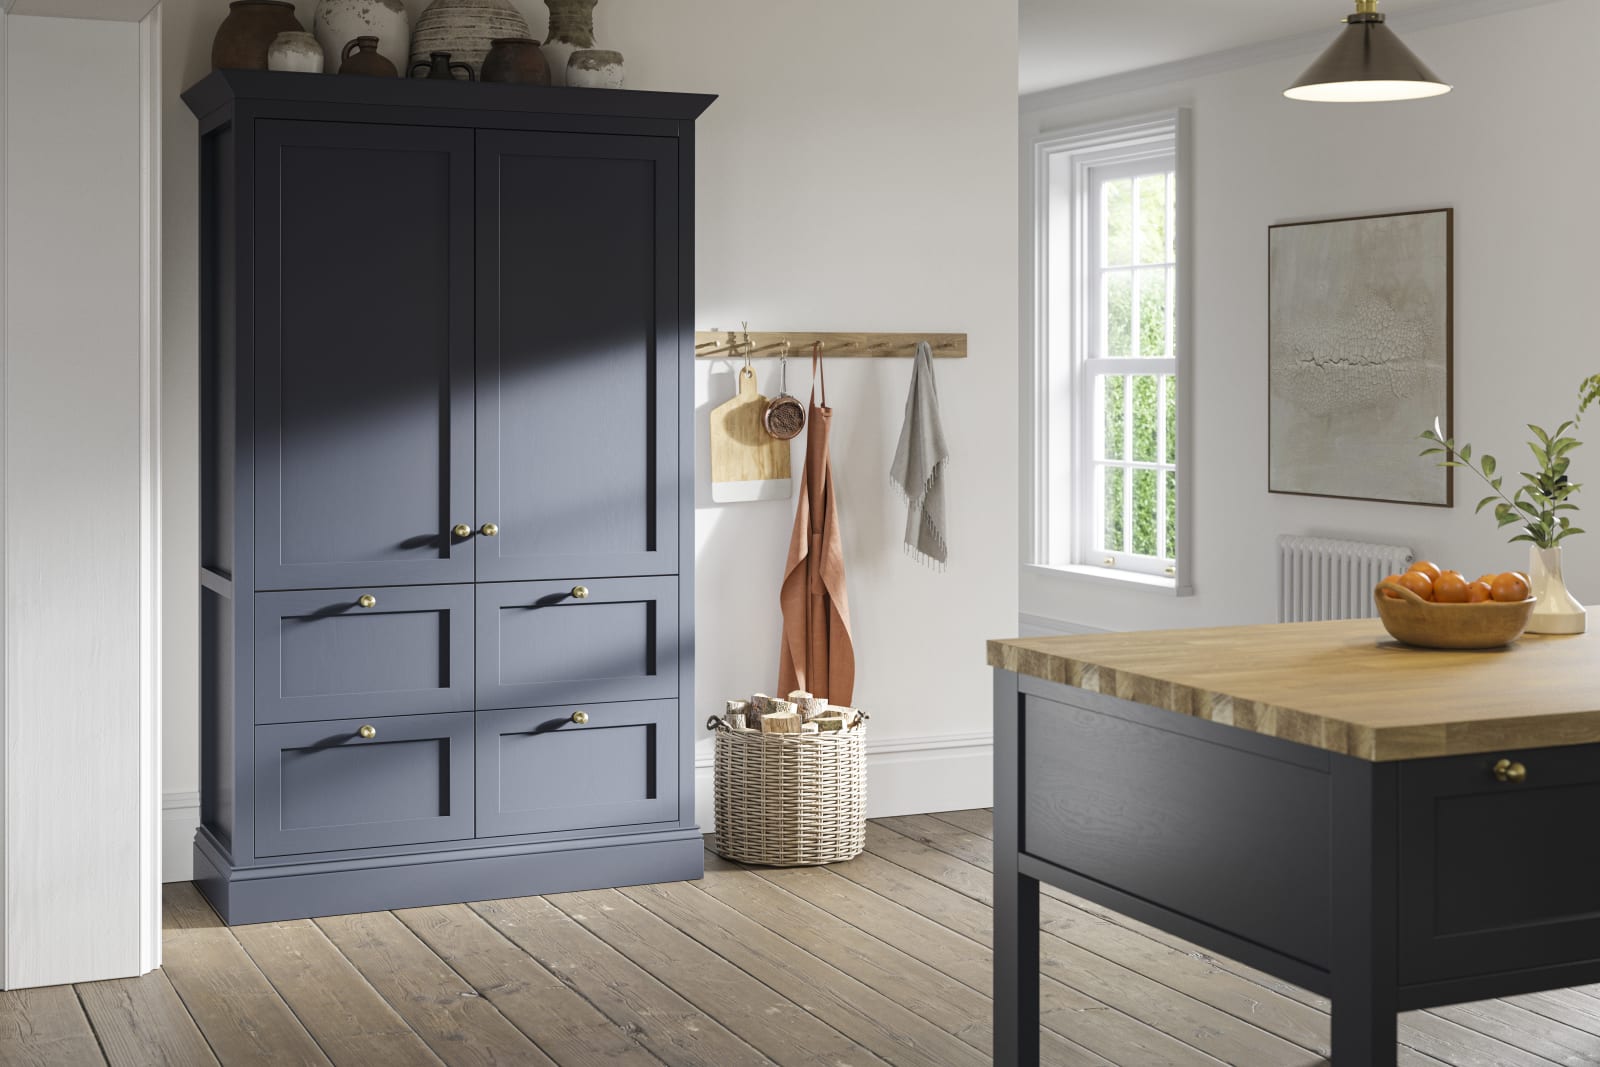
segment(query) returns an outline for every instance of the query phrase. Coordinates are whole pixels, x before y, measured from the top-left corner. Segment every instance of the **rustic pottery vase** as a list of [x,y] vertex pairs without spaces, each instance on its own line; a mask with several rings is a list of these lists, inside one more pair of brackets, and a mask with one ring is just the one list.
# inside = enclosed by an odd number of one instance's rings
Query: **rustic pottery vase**
[[596,48],[594,12],[598,0],[545,0],[549,13],[549,31],[543,48],[556,84],[564,84],[570,57],[576,51]]
[[378,38],[376,51],[392,63],[396,74],[408,64],[410,57],[410,17],[402,0],[318,0],[313,20],[313,29],[327,57],[325,69],[343,71],[341,66],[347,44],[356,38],[370,36]]
[[[433,52],[429,60],[415,63],[409,73],[410,77],[432,80],[475,80],[475,69],[468,63],[453,61],[449,52]],[[462,78],[458,79],[456,72],[461,71]]]
[[1586,611],[1565,587],[1562,569],[1562,550],[1559,546],[1545,549],[1530,545],[1530,564],[1529,575],[1533,594],[1537,601],[1527,627],[1528,633],[1573,635],[1584,633],[1586,629]]
[[480,70],[480,81],[550,86],[551,72],[538,41],[531,38],[502,38],[494,40]]
[[624,79],[623,56],[619,51],[591,49],[575,51],[568,60],[566,84],[574,87],[618,89],[622,87]]
[[308,73],[320,73],[324,71],[325,59],[321,46],[312,34],[302,31],[287,31],[277,35],[268,51],[268,70]]
[[348,42],[343,48],[338,73],[342,75],[356,75],[392,78],[398,77],[398,68],[379,50],[380,40],[377,36],[363,35]]
[[212,65],[214,69],[239,69],[268,70],[268,52],[279,33],[304,30],[295,16],[294,5],[286,0],[232,0],[229,13],[218,28],[212,47]]
[[459,62],[470,64],[474,70],[480,69],[494,39],[532,36],[528,24],[509,0],[434,0],[418,18],[411,42],[411,69],[429,61],[433,52],[448,52]]

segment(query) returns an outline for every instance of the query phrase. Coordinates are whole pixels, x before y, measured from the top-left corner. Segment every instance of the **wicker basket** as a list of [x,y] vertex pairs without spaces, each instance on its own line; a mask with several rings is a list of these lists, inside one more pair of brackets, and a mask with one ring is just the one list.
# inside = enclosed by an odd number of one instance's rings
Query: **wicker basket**
[[865,727],[859,724],[842,732],[827,734],[781,734],[729,729],[718,717],[707,723],[715,732],[714,801],[716,828],[711,847],[719,856],[741,863],[771,866],[808,866],[848,860],[859,854],[865,846]]

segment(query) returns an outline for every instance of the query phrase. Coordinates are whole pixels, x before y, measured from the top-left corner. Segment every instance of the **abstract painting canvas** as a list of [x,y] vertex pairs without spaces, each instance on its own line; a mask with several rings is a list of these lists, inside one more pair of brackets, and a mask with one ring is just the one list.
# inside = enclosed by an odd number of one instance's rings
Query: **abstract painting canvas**
[[1269,491],[1447,507],[1452,504],[1451,472],[1420,456],[1419,434],[1438,419],[1448,435],[1451,413],[1453,210],[1441,210],[1278,225],[1269,230]]

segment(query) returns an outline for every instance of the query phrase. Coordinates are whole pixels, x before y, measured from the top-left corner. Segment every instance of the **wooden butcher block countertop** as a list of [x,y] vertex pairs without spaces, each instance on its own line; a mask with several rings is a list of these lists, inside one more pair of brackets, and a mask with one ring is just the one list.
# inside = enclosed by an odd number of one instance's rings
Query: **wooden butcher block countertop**
[[1527,635],[1508,648],[1482,651],[1440,651],[1409,648],[1391,640],[1377,620],[1349,621],[989,641],[990,666],[1373,761],[1388,761],[1600,742],[1600,635],[1546,637]]

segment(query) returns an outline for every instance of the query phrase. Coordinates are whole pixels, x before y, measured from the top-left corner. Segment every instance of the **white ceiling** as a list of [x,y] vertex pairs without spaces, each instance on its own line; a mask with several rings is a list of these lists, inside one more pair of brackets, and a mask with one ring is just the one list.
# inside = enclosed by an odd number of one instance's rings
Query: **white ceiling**
[[[1327,28],[1330,44],[1344,16],[1355,8],[1350,0],[1020,0],[1020,52],[1019,91],[1024,94]],[[1383,0],[1379,8],[1392,17],[1396,29],[1403,33],[1405,13],[1438,6],[1438,0]]]

